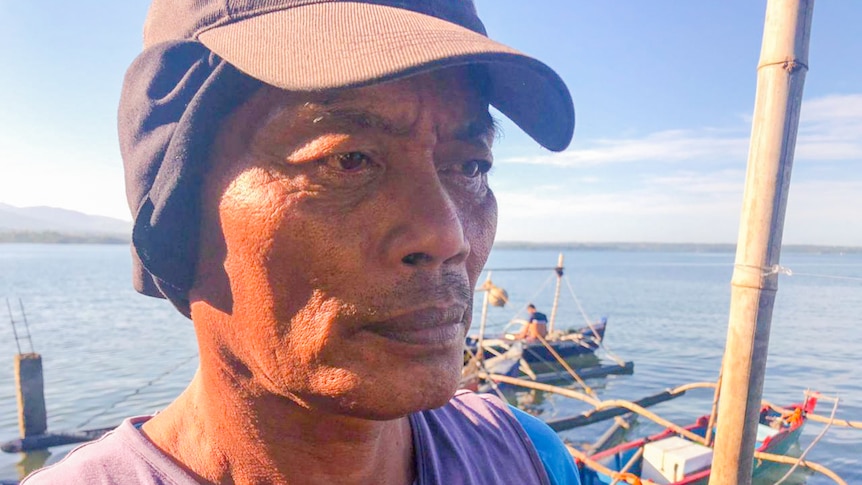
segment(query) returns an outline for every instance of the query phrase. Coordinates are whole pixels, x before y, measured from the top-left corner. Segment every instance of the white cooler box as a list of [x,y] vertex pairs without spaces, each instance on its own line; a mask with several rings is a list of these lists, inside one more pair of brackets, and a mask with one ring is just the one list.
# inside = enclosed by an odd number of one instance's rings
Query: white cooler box
[[675,436],[657,441],[648,443],[644,447],[642,470],[641,477],[663,485],[672,483],[681,480],[688,475],[708,468],[711,464],[713,449]]

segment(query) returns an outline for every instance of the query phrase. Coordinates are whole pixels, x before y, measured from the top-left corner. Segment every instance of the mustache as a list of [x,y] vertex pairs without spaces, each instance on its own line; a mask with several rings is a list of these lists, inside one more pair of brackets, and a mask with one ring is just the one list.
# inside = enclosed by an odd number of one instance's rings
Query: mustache
[[460,274],[453,272],[447,272],[442,274],[438,281],[428,281],[429,278],[419,275],[415,275],[404,285],[414,293],[424,293],[425,297],[424,300],[434,301],[443,300],[454,300],[458,302],[463,302],[472,301],[473,295],[473,289],[468,280],[466,274]]
[[466,274],[455,272],[445,272],[437,275],[415,274],[405,281],[393,288],[375,292],[369,300],[370,305],[366,307],[365,315],[376,317],[385,317],[387,312],[400,309],[421,307],[432,302],[447,302],[462,305],[470,311],[473,301],[473,289]]

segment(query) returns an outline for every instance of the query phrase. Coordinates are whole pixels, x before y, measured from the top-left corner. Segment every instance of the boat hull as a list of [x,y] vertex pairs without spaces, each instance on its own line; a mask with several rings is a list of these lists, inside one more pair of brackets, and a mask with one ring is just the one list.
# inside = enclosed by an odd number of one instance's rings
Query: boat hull
[[[550,338],[546,341],[554,351],[565,360],[575,359],[592,354],[598,349],[604,336],[607,322],[603,319],[589,327],[573,329],[554,338]],[[541,341],[520,340],[523,344],[523,360],[532,366],[545,365],[559,366],[557,358]],[[503,338],[486,340],[482,345],[485,349],[484,358],[489,359],[497,355],[505,353],[515,340]],[[469,336],[466,343],[471,352],[476,352],[477,344],[477,339]]]

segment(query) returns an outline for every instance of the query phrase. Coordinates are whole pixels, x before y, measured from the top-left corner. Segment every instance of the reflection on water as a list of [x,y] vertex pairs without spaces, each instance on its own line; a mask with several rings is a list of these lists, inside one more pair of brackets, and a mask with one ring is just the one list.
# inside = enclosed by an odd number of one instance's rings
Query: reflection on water
[[37,450],[19,454],[20,458],[16,465],[16,469],[19,477],[23,477],[35,470],[44,467],[52,453],[47,450]]

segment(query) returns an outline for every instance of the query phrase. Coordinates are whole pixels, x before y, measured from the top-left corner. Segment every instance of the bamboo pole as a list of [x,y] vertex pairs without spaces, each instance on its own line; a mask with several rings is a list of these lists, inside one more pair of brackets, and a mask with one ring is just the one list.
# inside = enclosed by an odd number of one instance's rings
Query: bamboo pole
[[710,484],[751,484],[754,446],[767,356],[772,310],[777,287],[778,272],[773,270],[779,261],[783,227],[805,75],[807,70],[809,36],[814,0],[768,0],[757,78],[757,87],[743,206],[732,287],[728,335],[723,365],[714,460]]
[[[827,417],[810,413],[806,413],[806,418],[811,421],[829,424],[832,426],[845,427],[857,429],[862,429],[862,421],[850,421],[842,419],[831,419]],[[774,410],[780,413],[785,414],[792,413],[794,409],[789,409],[775,405],[767,401],[763,401],[763,405],[769,406]]]
[[527,380],[500,374],[488,373],[484,373],[480,371],[479,376],[483,378],[512,385],[561,395],[584,402],[596,408],[597,408],[603,403],[599,399],[582,392]]
[[557,276],[557,280],[555,292],[550,318],[548,325],[548,333],[553,332],[556,319],[557,309],[558,309],[563,273],[563,267],[564,257],[562,253],[560,253],[558,259],[558,263],[555,269]]
[[561,365],[578,384],[581,385],[585,392],[593,397],[597,397],[595,393],[577,373],[571,367],[560,355],[541,335],[537,335],[538,339],[543,345],[555,358]]
[[805,467],[825,475],[833,480],[837,485],[848,485],[845,481],[832,470],[820,464],[797,458],[787,456],[755,451],[753,457],[759,460],[761,460],[790,465],[798,464],[800,466]]
[[644,452],[644,448],[642,446],[627,462],[619,471],[617,476],[613,480],[609,485],[617,485],[623,477],[627,474],[634,464],[638,462],[641,458]]
[[580,400],[594,406],[595,411],[617,407],[626,409],[636,413],[666,428],[670,428],[676,433],[689,440],[701,444],[705,444],[705,438],[694,433],[668,420],[663,418],[634,402],[618,399],[602,401],[581,392],[563,388],[498,374],[488,374],[480,372],[481,377],[517,386],[556,394]]
[[720,371],[715,387],[713,400],[709,417],[707,426],[706,439],[707,446],[712,446],[714,436],[712,432],[711,432],[714,428],[717,417],[719,399],[720,397],[720,393],[722,376]]

